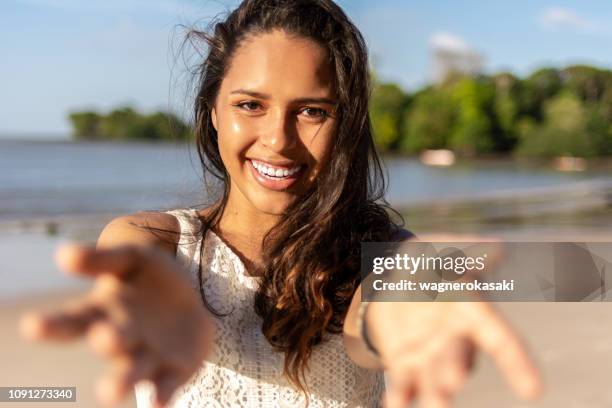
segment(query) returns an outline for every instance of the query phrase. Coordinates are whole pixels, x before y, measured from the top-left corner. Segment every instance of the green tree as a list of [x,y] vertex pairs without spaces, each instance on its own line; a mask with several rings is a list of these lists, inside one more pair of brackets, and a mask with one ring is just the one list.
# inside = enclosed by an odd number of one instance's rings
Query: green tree
[[100,126],[100,132],[102,136],[114,140],[143,139],[143,134],[144,122],[142,116],[136,112],[132,107],[122,107],[113,110],[107,115],[103,117]]
[[543,105],[545,101],[558,93],[562,88],[562,83],[561,76],[558,70],[554,68],[542,68],[533,73],[522,82],[519,101],[520,111],[522,115],[530,116],[541,122],[543,113]]
[[153,140],[162,140],[183,141],[188,139],[189,135],[189,127],[185,124],[174,114],[162,112],[156,112],[144,118],[143,133],[142,135],[144,139]]
[[545,103],[544,108],[544,121],[542,125],[532,127],[526,130],[521,141],[518,152],[520,154],[534,156],[556,156],[567,155],[585,157],[591,157],[610,153],[610,136],[608,126],[596,109],[584,104],[577,95],[572,92],[567,91],[559,94]]
[[375,85],[370,102],[369,111],[373,129],[375,141],[378,147],[382,150],[387,150],[395,148],[399,144],[400,130],[402,125],[401,120],[402,111],[408,102],[408,98],[403,91],[398,85],[389,83],[384,83]]
[[453,98],[458,107],[457,119],[450,138],[449,143],[450,148],[459,153],[465,155],[472,155],[492,152],[495,146],[495,142],[492,133],[492,125],[490,117],[487,110],[492,105],[494,94],[494,87],[491,83],[471,78],[464,78],[455,85],[453,91]]
[[77,139],[91,139],[100,137],[99,129],[101,117],[98,113],[90,111],[85,111],[81,112],[73,112],[69,114],[69,120],[71,123],[73,130],[72,135]]
[[583,101],[593,103],[599,101],[606,90],[606,71],[598,69],[594,67],[583,65],[570,66],[560,71],[560,76],[563,78],[564,88],[574,93]]
[[509,73],[501,73],[493,77],[493,81],[495,85],[495,95],[493,103],[494,125],[497,143],[496,150],[505,151],[511,150],[517,144],[518,135],[516,127],[519,113],[519,103],[520,81],[517,77]]
[[401,135],[400,149],[405,152],[410,153],[415,153],[427,149],[438,149],[447,147],[449,138],[455,119],[457,108],[448,92],[443,89],[431,88],[416,95],[409,107],[403,112],[404,124]]
[[78,139],[100,139],[119,140],[180,141],[188,140],[191,135],[191,128],[175,114],[164,112],[155,112],[149,115],[144,115],[129,107],[122,107],[113,110],[106,115],[101,115],[95,112],[73,112],[68,115],[73,127],[73,136]]

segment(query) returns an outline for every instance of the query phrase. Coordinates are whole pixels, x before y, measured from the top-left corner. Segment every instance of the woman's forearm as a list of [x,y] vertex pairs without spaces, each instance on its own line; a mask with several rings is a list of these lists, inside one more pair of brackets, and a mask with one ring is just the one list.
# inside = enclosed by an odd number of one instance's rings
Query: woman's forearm
[[361,303],[361,284],[357,289],[353,297],[344,322],[344,328],[343,332],[345,349],[350,358],[358,365],[365,368],[376,370],[382,370],[383,366],[382,362],[378,356],[368,349],[362,338],[358,325],[359,308]]

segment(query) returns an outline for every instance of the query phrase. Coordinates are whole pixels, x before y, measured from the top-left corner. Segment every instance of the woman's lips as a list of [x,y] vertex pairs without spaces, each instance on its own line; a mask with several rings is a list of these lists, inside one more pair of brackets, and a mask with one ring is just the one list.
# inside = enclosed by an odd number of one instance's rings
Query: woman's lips
[[284,190],[288,188],[296,182],[301,176],[304,170],[305,166],[303,164],[298,171],[293,174],[286,177],[278,178],[261,174],[255,167],[251,159],[248,159],[247,162],[256,181],[261,185],[266,188],[271,190],[280,191]]

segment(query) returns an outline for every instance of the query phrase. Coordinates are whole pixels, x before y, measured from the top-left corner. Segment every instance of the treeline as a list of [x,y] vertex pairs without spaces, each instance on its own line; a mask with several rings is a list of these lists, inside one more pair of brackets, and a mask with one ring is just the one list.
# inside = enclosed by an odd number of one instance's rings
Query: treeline
[[[571,66],[563,69],[548,68],[540,69],[523,79],[508,73],[477,77],[451,76],[443,83],[429,86],[411,94],[404,92],[397,84],[376,82],[370,105],[370,111],[376,142],[380,150],[413,154],[429,149],[449,149],[462,156],[477,156],[493,154],[510,154],[543,157],[561,156],[565,155],[587,157],[612,155],[612,71],[588,66]],[[105,115],[91,111],[72,112],[69,116],[76,139],[185,141],[191,139],[191,127],[172,113],[158,112],[148,115],[142,114],[129,107],[121,107]]]
[[394,83],[377,83],[373,92],[370,110],[376,141],[381,150],[414,154],[426,149],[449,149],[462,156],[497,154],[510,154],[545,157],[567,155],[585,157],[612,155],[612,71],[588,66],[571,66],[563,69],[547,68],[538,70],[523,80],[509,73],[476,77],[452,76],[443,83],[427,87],[412,94],[407,94]]
[[78,140],[112,140],[116,141],[133,140],[162,141],[184,141],[190,138],[190,127],[176,115],[165,112],[157,112],[150,114],[142,114],[129,107],[122,107],[114,110],[105,115],[94,111],[86,111],[70,112],[69,117],[73,129],[72,136]]

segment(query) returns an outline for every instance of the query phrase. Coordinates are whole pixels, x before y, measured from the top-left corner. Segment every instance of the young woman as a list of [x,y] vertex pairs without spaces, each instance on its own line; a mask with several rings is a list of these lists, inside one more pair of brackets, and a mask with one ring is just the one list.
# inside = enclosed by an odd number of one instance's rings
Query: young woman
[[538,394],[539,376],[517,337],[486,303],[374,303],[360,308],[360,242],[406,240],[412,235],[391,219],[383,198],[384,180],[372,136],[368,112],[370,85],[366,45],[359,31],[332,0],[245,0],[209,33],[191,31],[191,40],[204,40],[210,48],[199,70],[199,90],[195,103],[195,134],[204,172],[221,180],[219,195],[212,206],[157,212],[143,212],[115,219],[102,231],[96,248],[74,245],[60,247],[56,260],[66,271],[95,277],[94,290],[61,311],[44,316],[34,314],[23,318],[24,335],[39,339],[71,339],[86,334],[94,350],[110,360],[113,370],[97,385],[101,401],[119,401],[135,386],[138,408],[170,402],[175,407],[300,407],[377,407],[385,391],[387,406],[400,406],[418,397],[425,407],[445,407],[466,378],[474,345],[492,354],[516,391],[525,398]]

